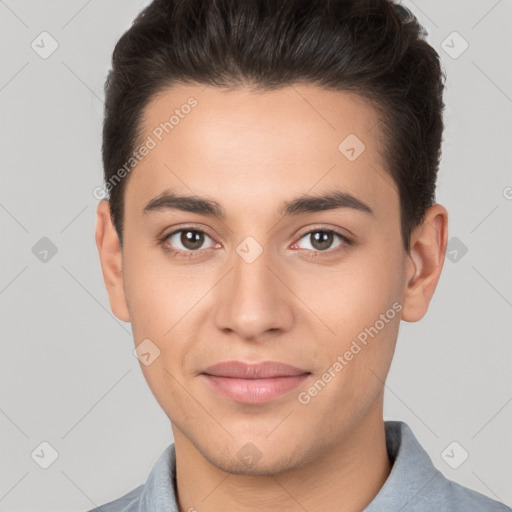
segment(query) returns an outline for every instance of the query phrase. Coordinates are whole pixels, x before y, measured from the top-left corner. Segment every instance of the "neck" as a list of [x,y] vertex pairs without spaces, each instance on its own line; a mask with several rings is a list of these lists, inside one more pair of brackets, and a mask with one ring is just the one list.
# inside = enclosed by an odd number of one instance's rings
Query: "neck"
[[310,512],[337,510],[341,512],[360,512],[371,502],[384,484],[392,468],[387,452],[381,402],[374,410],[369,412],[343,439],[319,453],[310,462],[285,472],[263,476],[244,475],[227,473],[212,464],[202,456],[178,428],[174,430],[177,466],[176,472],[179,512],[199,511],[204,512],[221,512],[227,510],[246,512],[259,510],[287,512],[302,510]]

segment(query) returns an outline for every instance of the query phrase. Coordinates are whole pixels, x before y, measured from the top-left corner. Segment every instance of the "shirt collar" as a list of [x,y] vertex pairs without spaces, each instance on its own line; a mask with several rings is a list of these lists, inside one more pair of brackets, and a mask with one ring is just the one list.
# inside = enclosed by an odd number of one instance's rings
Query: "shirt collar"
[[[438,477],[445,478],[434,466],[429,456],[419,443],[409,426],[405,423],[400,421],[385,421],[386,444],[389,458],[393,465],[390,473],[384,484],[376,496],[363,512],[399,511],[413,504],[415,500],[422,501],[427,494],[425,491]],[[415,510],[423,510],[417,501]]]
[[[374,512],[397,511],[412,503],[435,479],[442,475],[433,465],[429,456],[419,443],[406,423],[399,421],[384,421],[388,455],[393,466],[387,479],[379,492],[363,512]],[[139,510],[146,512],[156,512],[165,510],[171,512],[179,512],[177,507],[176,472],[176,463],[175,448],[174,443],[166,448],[155,464],[148,477],[139,501]]]
[[158,512],[162,511],[179,512],[177,505],[176,470],[176,462],[175,447],[174,443],[166,448],[153,467],[149,475],[140,498],[139,507],[139,512]]

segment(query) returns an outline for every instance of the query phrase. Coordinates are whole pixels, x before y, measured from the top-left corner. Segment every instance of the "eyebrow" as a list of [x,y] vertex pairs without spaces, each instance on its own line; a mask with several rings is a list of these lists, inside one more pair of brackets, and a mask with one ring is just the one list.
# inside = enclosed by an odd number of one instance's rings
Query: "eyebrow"
[[[335,190],[319,195],[304,195],[283,203],[280,212],[282,216],[290,216],[344,208],[350,208],[373,216],[374,213],[370,206],[354,196],[343,191]],[[226,212],[218,202],[198,196],[179,195],[171,190],[167,190],[148,202],[142,211],[143,215],[151,212],[173,210],[178,210],[210,216],[225,220]]]

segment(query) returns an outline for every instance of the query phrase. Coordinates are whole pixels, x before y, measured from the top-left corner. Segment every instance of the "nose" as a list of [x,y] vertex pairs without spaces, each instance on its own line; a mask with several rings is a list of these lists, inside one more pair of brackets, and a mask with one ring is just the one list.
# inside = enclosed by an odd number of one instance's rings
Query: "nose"
[[275,258],[265,247],[259,255],[260,249],[249,244],[240,246],[232,259],[232,269],[223,280],[218,292],[216,303],[215,320],[217,328],[221,330],[235,332],[241,339],[252,340],[264,338],[268,332],[286,331],[292,328],[294,320],[293,294],[286,282],[287,278],[283,263],[277,262],[277,255]]

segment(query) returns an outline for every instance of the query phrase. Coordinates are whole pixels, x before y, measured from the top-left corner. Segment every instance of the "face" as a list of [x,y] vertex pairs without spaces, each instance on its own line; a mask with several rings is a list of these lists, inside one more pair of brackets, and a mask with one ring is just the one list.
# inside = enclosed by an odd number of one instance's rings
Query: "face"
[[[168,89],[154,98],[145,111],[142,140],[151,147],[130,175],[125,189],[124,240],[121,256],[122,270],[116,292],[109,290],[113,310],[119,318],[131,322],[136,346],[145,342],[146,364],[140,364],[151,390],[171,421],[176,442],[194,448],[218,468],[236,473],[263,474],[291,469],[337,448],[358,425],[382,422],[382,394],[403,313],[413,309],[408,282],[418,268],[402,247],[398,190],[385,170],[379,143],[380,126],[375,111],[359,96],[344,92],[325,91],[308,84],[258,94],[243,88],[228,91],[191,85]],[[245,363],[278,362],[299,369],[294,377],[282,369],[267,377],[253,380],[216,376],[210,366],[233,361]],[[171,200],[172,195],[203,199],[203,203]],[[175,112],[172,128],[161,128]],[[331,201],[317,200],[332,195]]]

